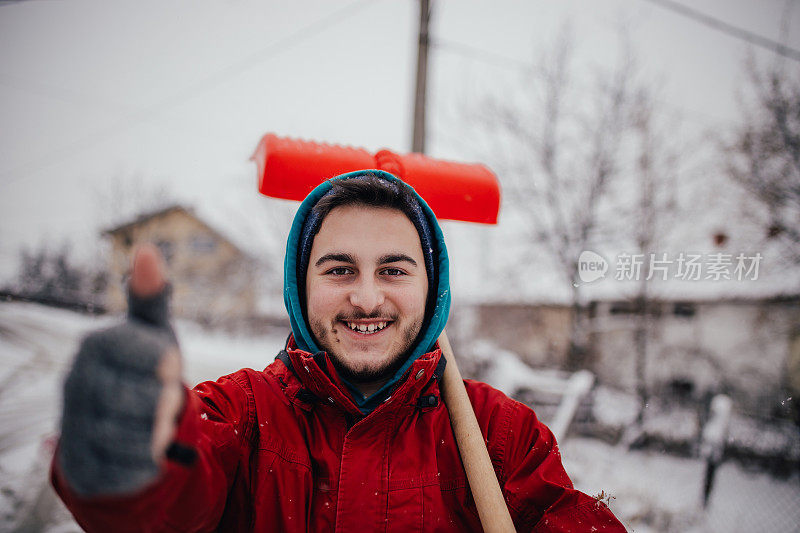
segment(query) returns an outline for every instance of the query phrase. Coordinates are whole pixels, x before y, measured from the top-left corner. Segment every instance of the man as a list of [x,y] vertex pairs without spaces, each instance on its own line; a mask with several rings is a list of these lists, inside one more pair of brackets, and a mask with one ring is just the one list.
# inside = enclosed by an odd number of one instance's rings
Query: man
[[[189,390],[180,387],[179,359],[166,309],[168,291],[155,249],[144,249],[135,256],[129,290],[129,322],[86,337],[66,382],[62,436],[53,464],[53,484],[80,524],[88,530],[268,531],[480,531],[480,523],[438,387],[445,363],[436,343],[449,315],[448,259],[442,233],[429,207],[407,186],[390,174],[374,170],[349,173],[322,184],[300,205],[289,235],[285,263],[285,301],[293,330],[284,349],[264,371],[246,369]],[[573,489],[563,468],[554,438],[530,409],[481,382],[465,382],[516,528],[539,531],[625,531],[604,504]]]

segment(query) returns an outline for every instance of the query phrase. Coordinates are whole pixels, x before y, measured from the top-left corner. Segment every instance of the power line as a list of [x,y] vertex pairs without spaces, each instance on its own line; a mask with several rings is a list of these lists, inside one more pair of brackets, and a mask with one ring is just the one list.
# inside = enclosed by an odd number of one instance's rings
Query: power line
[[47,156],[30,161],[13,169],[0,172],[0,179],[10,176],[16,175],[4,184],[11,185],[31,173],[42,169],[76,153],[91,147],[97,142],[101,141],[128,128],[146,121],[167,109],[185,102],[216,87],[269,58],[294,46],[311,37],[317,36],[320,32],[369,5],[372,0],[357,0],[326,17],[302,27],[289,35],[188,87],[156,103],[128,115],[113,125],[90,134],[72,143],[49,151]]
[[475,58],[493,65],[519,69],[529,69],[533,67],[529,62],[486,50],[462,43],[447,40],[431,38],[430,41],[433,46],[440,49],[469,57]]
[[4,73],[0,73],[0,85],[23,92],[26,94],[32,94],[60,101],[74,106],[89,107],[103,107],[117,111],[132,112],[131,108],[120,103],[100,100],[93,96],[88,96],[63,87],[24,80],[14,77]]
[[706,14],[700,12],[694,9],[672,0],[644,0],[646,1],[672,11],[710,27],[721,32],[771,51],[780,55],[796,61],[800,61],[800,50],[795,49],[775,41],[741,28],[732,25]]
[[[472,46],[462,43],[441,39],[431,40],[431,43],[435,48],[480,61],[491,65],[533,73],[540,78],[545,77],[546,73],[539,67],[530,62]],[[658,97],[660,103],[681,113],[690,119],[702,125],[706,125],[708,123],[692,118],[696,115],[702,115],[721,125],[730,121],[703,111],[694,110],[672,103]],[[593,89],[585,85],[577,88],[582,92],[592,93]]]
[[[35,0],[0,0],[0,7],[18,4],[26,3],[30,3],[34,1]],[[64,1],[62,0],[38,0],[41,1],[53,1],[51,2]]]

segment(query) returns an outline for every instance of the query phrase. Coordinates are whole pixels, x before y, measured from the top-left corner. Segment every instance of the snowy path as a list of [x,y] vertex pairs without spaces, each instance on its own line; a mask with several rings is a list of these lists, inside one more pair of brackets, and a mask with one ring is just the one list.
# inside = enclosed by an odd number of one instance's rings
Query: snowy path
[[0,357],[2,364],[0,371],[0,490],[0,530],[34,531],[44,529],[46,523],[52,521],[70,524],[69,516],[57,501],[47,482],[47,469],[48,457],[52,452],[52,440],[60,414],[60,383],[82,334],[92,328],[101,326],[108,321],[89,318],[66,311],[44,310],[38,306],[19,304],[2,304],[0,308]]
[[[61,390],[62,382],[82,336],[90,331],[116,323],[120,319],[113,317],[98,318],[32,304],[0,303],[0,436],[0,531],[80,531],[51,490],[47,476],[60,414]],[[263,368],[272,361],[285,340],[285,331],[258,337],[234,337],[206,332],[194,324],[179,321],[176,325],[184,361],[184,374],[188,384],[216,378],[244,367]]]
[[0,306],[0,333],[3,364],[0,373],[0,427],[4,428],[0,436],[0,457],[13,452],[18,448],[53,431],[58,417],[58,390],[60,381],[74,353],[81,334],[93,326],[100,326],[100,321],[92,319],[72,320],[71,313],[66,312],[59,317],[56,313],[53,320],[44,321],[28,307]]

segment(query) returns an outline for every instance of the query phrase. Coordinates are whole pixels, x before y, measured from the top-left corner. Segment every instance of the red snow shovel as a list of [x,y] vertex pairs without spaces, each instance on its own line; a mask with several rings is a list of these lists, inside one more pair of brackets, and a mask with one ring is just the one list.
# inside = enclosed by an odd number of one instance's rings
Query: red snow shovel
[[[385,150],[372,154],[363,149],[289,139],[267,134],[261,140],[252,158],[258,166],[259,191],[266,196],[301,201],[318,185],[327,179],[351,171],[374,168],[392,173],[413,187],[426,201],[438,218],[492,224],[496,224],[500,201],[499,185],[494,174],[483,165],[447,162],[412,153],[401,155]],[[488,533],[513,532],[514,528],[482,435],[445,332],[437,339],[447,362],[441,388],[444,401],[448,409],[453,430],[483,528]]]

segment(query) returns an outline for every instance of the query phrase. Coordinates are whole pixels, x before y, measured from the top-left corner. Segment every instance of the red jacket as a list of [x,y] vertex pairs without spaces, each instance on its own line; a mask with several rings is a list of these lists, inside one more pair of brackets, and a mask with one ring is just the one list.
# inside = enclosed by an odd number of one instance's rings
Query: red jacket
[[[69,491],[54,462],[52,477],[54,486],[82,527],[90,531],[272,531],[280,532],[353,531],[481,531],[480,524],[450,426],[447,410],[439,398],[440,350],[421,355],[389,398],[364,418],[327,366],[328,360],[292,348],[284,358],[292,369],[279,359],[262,371],[245,369],[215,381],[203,383],[187,394],[187,406],[179,423],[177,442],[193,447],[198,455],[190,467],[168,462],[159,481],[133,497],[81,499]],[[564,470],[554,436],[531,409],[483,383],[467,380],[466,385],[514,522],[519,531],[626,531],[604,504],[576,490]]]

